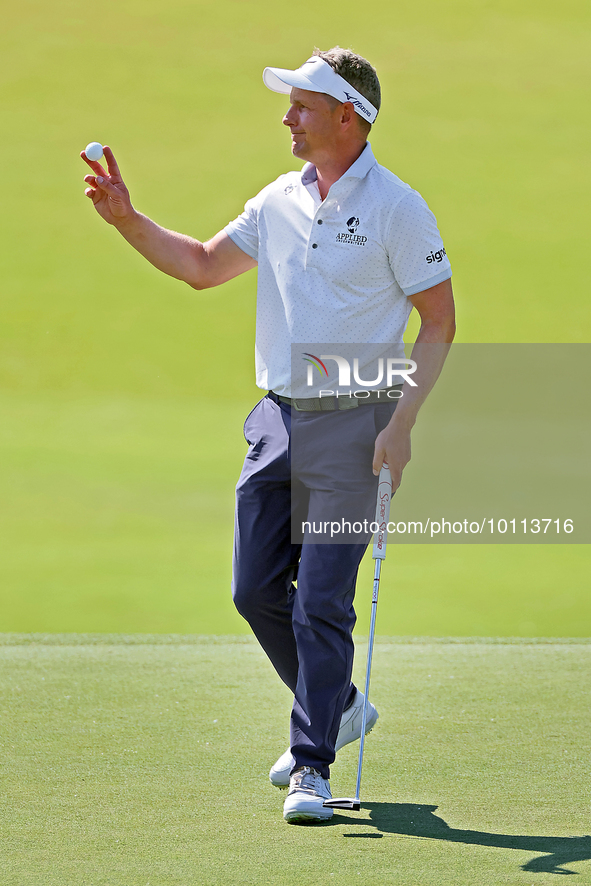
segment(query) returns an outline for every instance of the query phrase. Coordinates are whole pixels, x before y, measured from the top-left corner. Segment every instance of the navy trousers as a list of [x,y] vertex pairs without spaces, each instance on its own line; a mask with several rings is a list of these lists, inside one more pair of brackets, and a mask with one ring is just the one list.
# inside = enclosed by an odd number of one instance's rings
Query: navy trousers
[[[356,691],[351,681],[354,650],[352,633],[356,618],[353,604],[358,568],[370,538],[369,532],[356,543],[317,544],[293,540],[292,522],[327,520],[327,508],[333,514],[350,513],[352,500],[358,517],[374,520],[377,483],[371,468],[376,435],[387,425],[396,403],[364,405],[352,410],[322,413],[298,413],[269,394],[256,405],[245,422],[244,432],[249,448],[237,487],[233,571],[233,597],[237,609],[248,622],[281,679],[295,695],[290,724],[290,744],[296,767],[312,766],[328,779],[342,712],[352,701]],[[292,449],[292,434],[298,445]]]

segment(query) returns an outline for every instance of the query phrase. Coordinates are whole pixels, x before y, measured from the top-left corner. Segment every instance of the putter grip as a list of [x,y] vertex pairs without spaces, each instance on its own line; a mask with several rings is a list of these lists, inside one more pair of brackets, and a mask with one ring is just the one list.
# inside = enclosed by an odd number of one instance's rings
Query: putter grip
[[383,465],[379,475],[375,521],[378,525],[378,530],[374,533],[373,555],[373,559],[385,559],[387,544],[387,525],[389,520],[391,499],[392,495],[392,487],[391,476],[388,467]]

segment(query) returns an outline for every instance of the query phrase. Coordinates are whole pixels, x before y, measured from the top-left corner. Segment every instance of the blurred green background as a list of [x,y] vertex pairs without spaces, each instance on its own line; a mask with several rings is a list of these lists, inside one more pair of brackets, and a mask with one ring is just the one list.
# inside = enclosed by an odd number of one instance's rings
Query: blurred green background
[[[109,0],[97,7],[61,0],[48,4],[26,0],[4,9],[0,59],[4,123],[0,151],[3,170],[0,267],[0,464],[1,498],[0,631],[237,633],[249,630],[232,609],[229,593],[233,490],[245,449],[240,424],[259,394],[253,383],[255,272],[201,294],[156,272],[97,217],[83,193],[84,167],[77,154],[92,139],[113,146],[136,207],[166,226],[206,239],[239,213],[246,199],[293,164],[281,118],[287,100],[264,89],[260,73],[265,65],[298,66],[318,47],[350,46],[373,61],[383,84],[383,109],[370,139],[378,160],[423,193],[437,217],[453,265],[460,342],[587,342],[590,330],[586,253],[589,229],[589,4],[472,0],[355,3],[345,0],[280,7],[273,3],[224,0],[216,4],[178,0]],[[384,570],[378,629],[382,634],[590,636],[589,546],[399,546]],[[365,629],[371,563],[364,562],[359,629]],[[411,342],[418,326],[413,318],[407,336]]]

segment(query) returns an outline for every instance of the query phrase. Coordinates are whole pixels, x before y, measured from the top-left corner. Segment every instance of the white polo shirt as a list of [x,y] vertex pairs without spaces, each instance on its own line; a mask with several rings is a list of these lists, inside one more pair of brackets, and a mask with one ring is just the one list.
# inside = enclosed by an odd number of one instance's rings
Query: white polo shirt
[[255,357],[257,386],[284,396],[310,396],[309,391],[291,391],[291,345],[295,343],[370,343],[391,342],[399,347],[389,353],[404,357],[402,341],[412,306],[409,297],[451,277],[451,269],[435,219],[421,195],[375,161],[369,142],[358,159],[330,189],[324,202],[320,197],[315,166],[307,163],[301,172],[285,173],[246,203],[244,212],[224,229],[233,242],[258,262],[257,308]]

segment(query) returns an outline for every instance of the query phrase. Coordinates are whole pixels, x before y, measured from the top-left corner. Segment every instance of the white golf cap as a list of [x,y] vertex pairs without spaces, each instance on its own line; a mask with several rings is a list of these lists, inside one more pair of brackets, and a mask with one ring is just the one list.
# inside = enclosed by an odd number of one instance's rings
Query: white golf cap
[[300,68],[293,70],[270,67],[266,67],[263,72],[263,79],[265,84],[270,90],[280,93],[289,94],[292,88],[296,88],[330,95],[342,103],[349,101],[353,104],[357,114],[370,123],[374,122],[378,113],[377,109],[349,83],[334,71],[332,67],[323,59],[318,56],[312,56]]

